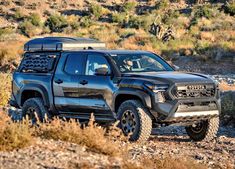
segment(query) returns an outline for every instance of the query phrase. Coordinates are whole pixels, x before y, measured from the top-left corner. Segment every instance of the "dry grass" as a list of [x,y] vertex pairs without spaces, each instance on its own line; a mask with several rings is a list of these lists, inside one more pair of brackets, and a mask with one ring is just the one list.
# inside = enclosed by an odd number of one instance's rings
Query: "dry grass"
[[112,135],[108,134],[107,133],[105,129],[95,124],[93,119],[92,117],[89,123],[89,124],[82,129],[81,125],[77,122],[74,120],[66,121],[62,121],[58,119],[53,120],[51,123],[43,124],[42,123],[36,135],[45,139],[49,139],[60,140],[75,143],[81,145],[86,146],[90,151],[103,154],[105,155],[114,156],[119,156],[123,153],[121,149],[119,149],[119,144],[113,141]]
[[[32,127],[27,119],[17,123],[12,122],[6,114],[1,111],[0,114],[0,126],[1,124],[0,133],[0,151],[8,151],[25,147],[31,145],[35,137],[40,137],[44,139],[49,139],[60,140],[75,143],[84,146],[86,146],[88,150],[93,152],[111,156],[121,156],[125,149],[119,149],[120,145],[118,141],[115,141],[117,131],[113,129],[108,132],[103,128],[95,124],[92,117],[88,125],[82,128],[80,124],[74,120],[67,121],[63,121],[58,119],[55,119],[48,123],[39,124],[39,127]],[[118,132],[120,137],[120,132]]]
[[[46,124],[41,124],[36,128],[31,126],[27,119],[26,121],[19,123],[14,123],[7,117],[5,113],[1,112],[0,115],[0,126],[1,124],[0,133],[0,151],[8,151],[23,148],[34,144],[35,137],[40,137],[44,139],[49,139],[60,140],[86,146],[89,151],[113,157],[113,156],[118,158],[120,163],[116,164],[115,165],[111,163],[106,166],[102,166],[102,168],[109,169],[113,168],[130,169],[150,169],[154,168],[163,169],[202,169],[206,168],[204,165],[196,163],[196,162],[190,159],[183,158],[163,157],[165,158],[155,157],[146,157],[139,160],[132,161],[129,156],[127,147],[120,142],[115,140],[120,138],[120,130],[117,130],[114,126],[111,130],[107,131],[105,129],[94,124],[93,118],[92,117],[88,125],[81,128],[79,123],[73,120],[67,121],[63,121],[56,119]],[[95,168],[93,164],[86,162],[79,162],[70,162],[68,168],[71,169],[82,169]],[[129,148],[131,147],[131,144],[128,144]]]
[[1,82],[0,89],[0,108],[3,107],[5,107],[7,104],[10,97],[11,89],[11,76],[10,74],[6,74],[0,73],[0,78]]
[[[118,165],[113,165],[111,164],[107,166],[102,166],[102,168],[107,169],[119,168],[120,169],[206,169],[207,167],[194,161],[190,159],[184,159],[169,157],[162,158],[162,159],[158,157],[145,157],[138,161],[138,162],[127,159],[122,159],[121,163]],[[95,168],[93,165],[87,162],[84,162],[80,163],[72,163],[67,167],[70,169],[91,169]]]
[[224,82],[221,82],[219,86],[220,88],[220,90],[224,91],[235,90],[235,85],[230,85],[223,81]]
[[2,110],[0,113],[0,127],[1,125],[0,132],[0,151],[9,151],[26,147],[32,144],[34,140],[32,134],[33,134],[33,130],[29,127],[29,124],[27,120],[23,122],[19,123],[13,123],[6,115]]

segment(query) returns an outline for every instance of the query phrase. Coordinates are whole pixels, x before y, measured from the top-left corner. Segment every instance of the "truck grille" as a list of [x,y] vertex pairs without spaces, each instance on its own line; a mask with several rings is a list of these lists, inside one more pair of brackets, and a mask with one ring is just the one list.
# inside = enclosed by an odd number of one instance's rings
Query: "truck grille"
[[176,86],[173,91],[173,95],[177,98],[205,98],[214,97],[215,95],[215,89],[214,85],[206,85],[202,84],[204,85],[188,85],[180,86]]

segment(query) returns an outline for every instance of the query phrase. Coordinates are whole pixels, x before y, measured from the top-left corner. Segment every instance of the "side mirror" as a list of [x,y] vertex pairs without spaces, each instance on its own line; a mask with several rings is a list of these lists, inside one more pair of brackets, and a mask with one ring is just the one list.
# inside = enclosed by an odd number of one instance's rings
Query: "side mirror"
[[108,68],[103,67],[95,69],[95,75],[100,76],[106,76],[110,73],[109,72]]
[[173,69],[177,71],[181,68],[180,67],[175,65],[172,65]]

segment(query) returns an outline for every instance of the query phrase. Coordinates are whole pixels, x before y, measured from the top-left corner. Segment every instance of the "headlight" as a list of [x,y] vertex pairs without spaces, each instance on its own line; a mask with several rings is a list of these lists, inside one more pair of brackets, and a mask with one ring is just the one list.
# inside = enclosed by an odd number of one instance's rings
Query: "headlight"
[[155,102],[159,102],[162,103],[166,101],[165,95],[165,91],[169,88],[169,86],[164,84],[155,85],[151,84],[145,84],[147,87],[155,93],[154,98],[155,96]]
[[167,90],[169,86],[164,84],[153,85],[153,84],[146,83],[145,85],[155,93],[162,92],[166,91]]

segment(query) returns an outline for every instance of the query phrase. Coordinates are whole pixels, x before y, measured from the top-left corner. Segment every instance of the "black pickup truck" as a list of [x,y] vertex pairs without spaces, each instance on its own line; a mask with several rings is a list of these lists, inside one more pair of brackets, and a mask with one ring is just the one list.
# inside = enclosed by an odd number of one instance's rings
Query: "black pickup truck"
[[60,37],[48,37],[33,39],[26,43],[24,47],[25,53],[19,68],[13,74],[11,106],[21,109],[23,117],[28,115],[34,124],[37,120],[44,121],[46,117],[58,116],[65,118],[74,118],[80,121],[87,121],[93,112],[97,123],[109,123],[119,120],[119,125],[125,135],[129,135],[131,141],[144,141],[148,139],[151,133],[152,128],[161,126],[176,125],[185,126],[186,131],[191,139],[196,141],[209,140],[213,139],[216,135],[219,126],[220,98],[218,85],[211,79],[205,75],[194,73],[183,73],[177,71],[159,56],[153,53],[145,51],[121,50],[106,50],[104,43],[92,39]]

